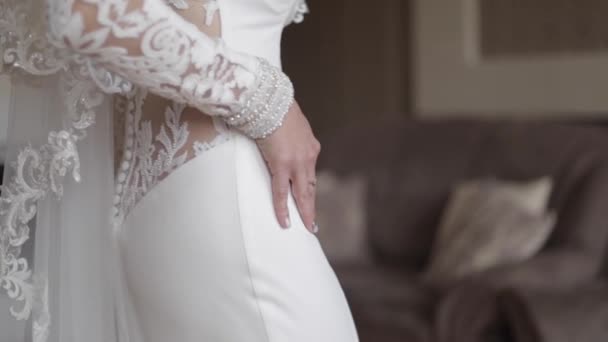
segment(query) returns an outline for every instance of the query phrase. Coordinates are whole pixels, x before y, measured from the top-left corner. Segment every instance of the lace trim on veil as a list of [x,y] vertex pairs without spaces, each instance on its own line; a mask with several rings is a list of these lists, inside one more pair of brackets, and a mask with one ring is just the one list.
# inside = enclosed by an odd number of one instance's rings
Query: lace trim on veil
[[70,175],[75,181],[80,182],[80,161],[77,144],[86,137],[86,131],[95,121],[95,111],[104,101],[106,93],[126,92],[132,86],[129,82],[97,66],[90,60],[72,53],[68,54],[50,45],[45,35],[38,32],[32,22],[44,22],[42,15],[31,18],[32,13],[42,12],[31,7],[41,5],[33,1],[19,0],[0,0],[0,55],[5,66],[0,71],[26,82],[37,77],[53,75],[59,76],[67,112],[62,114],[65,119],[62,129],[49,132],[47,143],[37,146],[26,145],[18,153],[16,160],[10,164],[15,175],[2,186],[0,198],[0,285],[15,302],[10,309],[11,315],[18,320],[33,319],[33,341],[44,342],[48,338],[50,319],[48,312],[48,280],[41,274],[34,276],[27,259],[21,255],[22,248],[30,236],[29,224],[36,216],[38,202],[50,195],[61,197],[63,193],[63,179]]

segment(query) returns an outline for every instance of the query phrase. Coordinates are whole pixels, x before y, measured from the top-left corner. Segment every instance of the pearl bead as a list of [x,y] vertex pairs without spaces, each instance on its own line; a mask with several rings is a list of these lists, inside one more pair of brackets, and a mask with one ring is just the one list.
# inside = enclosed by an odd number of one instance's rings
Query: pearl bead
[[[126,178],[126,174],[125,172],[121,172],[118,176],[118,181],[121,183],[125,182]],[[116,190],[120,192],[122,190],[122,186],[121,185],[121,190]]]
[[131,164],[127,161],[123,161],[121,165],[121,169],[124,171],[127,171],[129,169],[130,165]]

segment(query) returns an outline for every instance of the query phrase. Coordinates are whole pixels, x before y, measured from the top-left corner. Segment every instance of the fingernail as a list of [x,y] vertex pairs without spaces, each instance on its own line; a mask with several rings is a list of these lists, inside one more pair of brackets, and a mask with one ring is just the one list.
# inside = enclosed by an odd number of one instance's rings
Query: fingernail
[[289,228],[291,225],[291,223],[289,217],[286,217],[285,222],[285,228]]
[[319,227],[316,222],[313,222],[312,230],[314,234],[317,234],[319,231]]

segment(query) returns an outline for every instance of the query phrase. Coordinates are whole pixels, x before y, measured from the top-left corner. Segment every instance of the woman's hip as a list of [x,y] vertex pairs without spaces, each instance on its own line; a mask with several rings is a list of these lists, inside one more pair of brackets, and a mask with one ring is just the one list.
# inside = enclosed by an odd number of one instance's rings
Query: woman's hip
[[[169,177],[144,199],[126,220],[121,234],[122,258],[131,295],[144,331],[171,330],[164,324],[154,323],[159,315],[189,334],[183,336],[212,337],[217,341],[250,341],[317,340],[321,337],[352,335],[352,320],[341,289],[316,237],[304,227],[291,193],[288,204],[292,221],[292,228],[282,229],[274,214],[269,172],[254,141],[233,131],[231,141],[189,162]],[[249,337],[240,339],[232,324],[242,327]],[[318,335],[321,328],[332,329],[322,334]],[[355,341],[338,338],[331,341]]]

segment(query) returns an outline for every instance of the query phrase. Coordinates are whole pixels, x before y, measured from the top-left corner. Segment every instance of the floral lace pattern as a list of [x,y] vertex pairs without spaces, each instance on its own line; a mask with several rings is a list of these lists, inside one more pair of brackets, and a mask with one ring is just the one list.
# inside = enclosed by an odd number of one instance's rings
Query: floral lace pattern
[[[48,142],[38,147],[30,146],[24,147],[18,154],[16,162],[12,164],[15,176],[2,186],[0,201],[0,286],[7,291],[8,296],[16,302],[10,309],[10,313],[18,320],[26,320],[32,318],[34,342],[44,342],[47,337],[51,319],[48,310],[48,301],[46,297],[48,293],[46,277],[33,274],[27,259],[21,255],[21,250],[30,237],[29,222],[36,217],[38,202],[50,195],[61,197],[63,190],[63,180],[67,175],[80,182],[80,159],[77,148],[77,143],[86,137],[85,131],[94,123],[94,110],[103,102],[104,96],[88,74],[79,74],[88,70],[76,66],[61,73],[61,83],[67,110],[64,116],[72,119],[61,130],[49,132]],[[13,77],[20,77],[16,71]]]
[[146,118],[144,111],[144,102],[149,94],[144,90],[138,90],[117,101],[117,111],[126,116],[125,135],[123,157],[117,172],[116,183],[116,194],[114,200],[114,225],[116,230],[128,214],[149,191],[172,172],[194,157],[199,156],[214,147],[230,139],[229,127],[223,122],[216,118],[212,119],[213,128],[216,132],[213,138],[198,139],[197,133],[190,133],[189,122],[183,118],[186,109],[186,105],[171,100],[164,109],[163,122],[155,123],[153,118]]
[[[124,135],[117,145],[122,151],[115,154],[122,154],[122,159],[117,163],[118,167],[116,174],[116,189],[114,201],[114,226],[117,230],[128,214],[146,194],[172,172],[194,157],[199,156],[220,143],[228,140],[228,126],[215,115],[212,120],[203,114],[192,113],[187,120],[185,113],[188,107],[184,103],[162,99],[140,87],[125,96],[117,98],[115,102],[115,120],[120,119]],[[216,1],[210,1],[203,4],[197,1],[183,0],[165,0],[176,9],[187,11],[205,10],[201,13],[190,14],[189,20],[198,20],[209,29],[202,28],[212,38],[220,34],[218,26],[213,27],[215,16],[218,8]],[[190,132],[193,125],[194,132]]]
[[[109,69],[158,95],[183,103],[187,103],[208,114],[224,117],[251,137],[256,138],[265,136],[278,127],[293,100],[293,87],[286,75],[259,58],[239,53],[228,48],[221,39],[212,39],[158,0],[138,0],[135,10],[128,7],[135,3],[128,0],[46,0],[49,4],[50,32],[54,44],[61,48],[68,48],[87,56],[96,63]],[[75,6],[95,8],[97,18],[90,18],[75,10]],[[267,103],[273,103],[272,107],[264,111],[258,110]],[[177,6],[184,7],[183,1],[171,0]],[[262,119],[273,118],[270,122]]]
[[[38,201],[52,194],[60,197],[63,192],[63,179],[69,175],[75,180],[80,181],[80,161],[76,144],[86,136],[85,132],[94,122],[94,114],[97,107],[103,102],[104,94],[93,79],[102,75],[83,59],[60,50],[49,44],[44,35],[37,31],[32,22],[44,23],[43,17],[29,18],[28,14],[36,12],[31,9],[38,3],[22,0],[2,0],[0,4],[0,52],[3,62],[10,66],[3,71],[11,73],[15,81],[27,82],[28,76],[39,76],[58,75],[66,110],[63,115],[66,119],[63,129],[49,132],[47,143],[40,146],[25,146],[18,154],[16,161],[11,164],[15,175],[3,185],[0,200],[0,285],[15,302],[9,312],[18,320],[32,319],[34,342],[43,342],[47,339],[51,320],[48,309],[48,282],[46,276],[33,274],[27,259],[20,252],[30,236],[29,222],[36,216]],[[104,75],[103,83],[107,90],[127,89],[128,84],[110,75]]]
[[302,23],[304,20],[305,15],[309,13],[309,8],[306,1],[304,0],[299,0],[299,2],[296,7],[294,13],[292,17],[292,22],[298,24],[298,23]]

